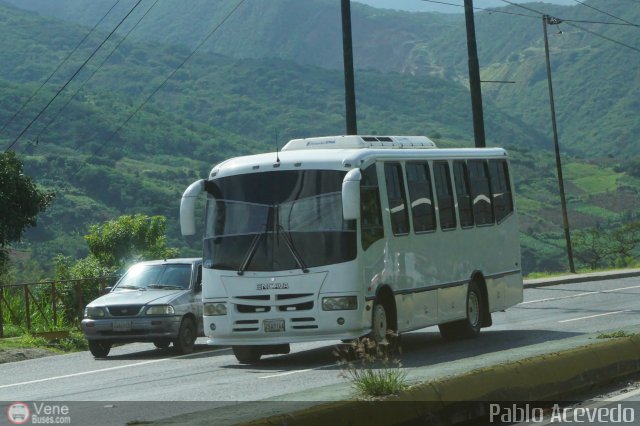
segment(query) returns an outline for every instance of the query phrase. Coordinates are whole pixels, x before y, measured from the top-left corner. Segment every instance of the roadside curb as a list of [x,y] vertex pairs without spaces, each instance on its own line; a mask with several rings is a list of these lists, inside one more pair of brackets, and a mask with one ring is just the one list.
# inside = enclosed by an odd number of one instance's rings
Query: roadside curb
[[524,288],[531,288],[583,282],[590,281],[595,281],[626,278],[640,276],[640,269],[622,269],[620,270],[616,270],[590,273],[570,274],[548,278],[530,279],[524,280]]
[[408,424],[424,424],[431,422],[449,424],[453,422],[467,420],[486,413],[486,405],[490,402],[513,402],[552,401],[583,390],[640,372],[640,335],[634,334],[625,337],[600,340],[583,346],[474,370],[464,374],[423,383],[398,396],[379,401],[341,401],[326,403],[293,412],[242,423],[247,426],[270,425],[370,425],[373,418],[376,425]]

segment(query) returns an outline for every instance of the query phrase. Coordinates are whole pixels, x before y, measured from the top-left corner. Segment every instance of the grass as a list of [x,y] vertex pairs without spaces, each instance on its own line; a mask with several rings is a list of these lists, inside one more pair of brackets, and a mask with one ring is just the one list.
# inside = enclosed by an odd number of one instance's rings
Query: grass
[[403,370],[400,361],[392,357],[396,349],[388,344],[377,343],[370,338],[363,338],[352,343],[345,349],[340,349],[335,352],[342,367],[341,376],[347,378],[360,396],[366,398],[378,398],[391,395],[395,395],[407,389],[408,385],[406,381],[407,372]]
[[589,164],[579,163],[569,163],[564,166],[565,178],[572,181],[573,183],[585,192],[593,194],[597,193],[615,191],[617,187],[617,181],[623,174],[614,172],[612,169]]
[[88,349],[88,344],[82,333],[78,331],[72,331],[65,337],[49,339],[29,334],[25,334],[18,337],[4,338],[0,340],[0,351],[10,349],[35,348],[39,348],[46,349],[61,353],[83,351]]
[[602,333],[595,337],[598,339],[603,339],[620,338],[629,337],[634,335],[633,333],[629,333],[622,330],[617,331],[608,333]]

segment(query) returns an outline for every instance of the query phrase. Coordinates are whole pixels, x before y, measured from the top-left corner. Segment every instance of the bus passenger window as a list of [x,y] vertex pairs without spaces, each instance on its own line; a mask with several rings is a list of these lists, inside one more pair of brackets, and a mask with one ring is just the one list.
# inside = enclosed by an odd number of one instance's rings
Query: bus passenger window
[[469,185],[468,171],[465,161],[454,161],[453,165],[454,173],[454,177],[460,221],[461,227],[470,227],[474,225],[474,221],[472,207],[472,202]]
[[456,228],[456,224],[455,209],[448,162],[443,161],[434,162],[434,179],[438,204],[440,223],[441,229],[451,229]]
[[494,217],[487,165],[486,161],[482,160],[470,160],[468,163],[470,178],[470,183],[473,202],[473,213],[477,225],[494,224]]
[[436,226],[435,212],[433,198],[429,166],[427,162],[410,162],[406,164],[407,183],[409,192],[414,229],[415,234],[435,230]]
[[388,202],[393,235],[405,235],[409,233],[409,222],[408,215],[402,168],[399,163],[385,163],[384,168]]
[[384,230],[382,220],[381,207],[376,167],[375,163],[362,171],[361,188],[361,239],[363,250],[366,250],[376,241],[384,238]]
[[489,167],[491,182],[491,191],[493,195],[493,203],[497,222],[500,222],[513,211],[513,203],[507,163],[505,160],[489,160]]

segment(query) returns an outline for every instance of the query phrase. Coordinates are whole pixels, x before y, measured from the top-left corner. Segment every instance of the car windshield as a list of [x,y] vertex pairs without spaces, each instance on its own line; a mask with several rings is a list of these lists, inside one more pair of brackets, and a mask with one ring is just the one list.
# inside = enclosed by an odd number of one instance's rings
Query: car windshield
[[208,199],[205,230],[205,266],[218,269],[245,271],[274,271],[299,269],[306,272],[308,267],[332,264],[352,260],[356,253],[356,234],[354,221],[345,221],[342,217],[341,187],[345,172],[330,170],[301,170],[254,173],[220,178],[208,183],[208,191],[213,196]]
[[132,266],[119,281],[114,288],[115,291],[122,290],[129,290],[133,289],[142,290],[167,289],[188,289],[190,284],[191,274],[191,265],[185,264],[167,264],[149,265],[140,264]]

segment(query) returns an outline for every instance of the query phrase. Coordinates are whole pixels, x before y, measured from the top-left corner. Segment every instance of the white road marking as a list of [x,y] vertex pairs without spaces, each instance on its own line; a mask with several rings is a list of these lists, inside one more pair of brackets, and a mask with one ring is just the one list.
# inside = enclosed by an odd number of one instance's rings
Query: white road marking
[[640,395],[640,388],[624,393],[619,393],[621,394],[612,397],[608,397],[603,400],[611,402],[625,400],[635,396]]
[[620,313],[631,312],[631,310],[623,310],[619,311],[609,312],[598,314],[582,317],[564,320],[558,321],[558,323],[563,323],[577,321],[581,320],[594,318],[599,317],[616,314]]
[[166,358],[157,359],[131,364],[121,365],[119,366],[87,371],[58,376],[51,377],[16,383],[0,385],[0,389],[26,385],[45,382],[68,378],[104,372],[111,371],[143,365],[157,363],[175,359],[186,358],[196,355],[199,355],[207,353],[212,353],[230,350],[228,349],[220,349],[189,354]]
[[635,286],[620,288],[598,291],[591,291],[577,294],[573,295],[563,296],[552,298],[548,298],[522,302],[519,304],[521,305],[551,301],[566,299],[581,297],[590,295],[611,293],[613,292],[631,289],[635,289],[640,288],[640,285]]
[[302,373],[310,371],[317,370],[328,367],[336,366],[337,364],[333,363],[335,364],[330,364],[314,368],[299,370],[291,371],[258,377],[258,378],[263,379],[285,376],[295,374]]

